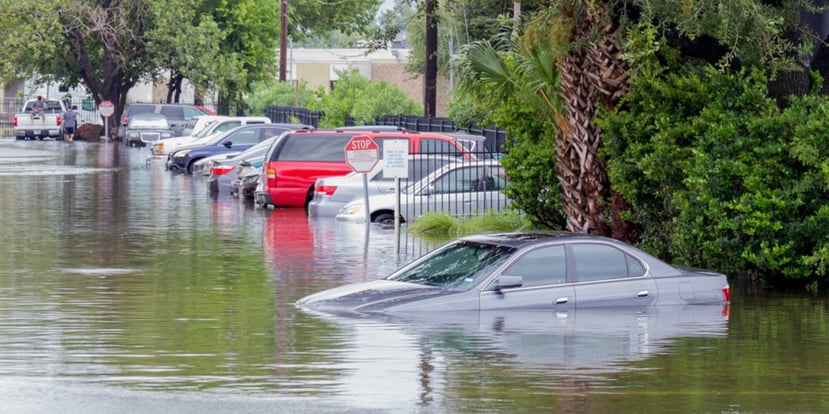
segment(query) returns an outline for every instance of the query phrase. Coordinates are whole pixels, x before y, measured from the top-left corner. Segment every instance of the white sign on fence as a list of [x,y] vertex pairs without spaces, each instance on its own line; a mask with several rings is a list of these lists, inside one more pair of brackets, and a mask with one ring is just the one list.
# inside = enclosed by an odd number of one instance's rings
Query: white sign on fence
[[390,139],[383,142],[383,157],[384,163],[383,178],[408,178],[408,169],[409,140],[405,139]]

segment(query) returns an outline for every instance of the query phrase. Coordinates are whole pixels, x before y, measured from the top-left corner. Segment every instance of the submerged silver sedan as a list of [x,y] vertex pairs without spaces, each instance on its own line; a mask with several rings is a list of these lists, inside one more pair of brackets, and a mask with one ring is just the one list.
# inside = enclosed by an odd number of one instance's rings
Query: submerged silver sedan
[[724,304],[730,303],[730,288],[725,275],[708,271],[687,269],[670,265],[637,248],[614,239],[568,232],[511,232],[464,237],[438,248],[380,280],[351,284],[307,296],[296,303],[299,308],[319,312],[345,314],[386,312],[524,309],[547,309],[560,310],[584,308],[669,305]]

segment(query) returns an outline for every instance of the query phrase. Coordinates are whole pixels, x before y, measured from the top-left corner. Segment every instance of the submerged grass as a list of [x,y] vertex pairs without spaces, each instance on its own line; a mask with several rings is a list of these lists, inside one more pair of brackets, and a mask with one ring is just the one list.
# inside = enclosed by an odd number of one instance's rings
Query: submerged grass
[[495,212],[489,209],[485,214],[469,217],[457,218],[447,213],[429,212],[419,218],[409,226],[408,231],[413,234],[426,238],[435,239],[458,237],[470,234],[531,229],[533,225],[526,217],[515,212]]

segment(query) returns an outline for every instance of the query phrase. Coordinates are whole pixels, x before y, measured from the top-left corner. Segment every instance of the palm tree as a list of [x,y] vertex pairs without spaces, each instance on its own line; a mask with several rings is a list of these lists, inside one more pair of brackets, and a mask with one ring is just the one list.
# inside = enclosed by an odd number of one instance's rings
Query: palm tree
[[[461,89],[483,91],[502,101],[528,95],[536,97],[535,103],[555,125],[556,163],[561,189],[567,230],[612,236],[627,241],[635,239],[632,229],[619,213],[627,207],[627,203],[611,191],[603,159],[598,152],[601,145],[600,129],[595,124],[596,111],[600,105],[611,107],[617,103],[627,88],[627,66],[621,58],[621,48],[616,37],[616,28],[603,1],[565,0],[557,8],[539,13],[527,24],[521,37],[511,42],[508,51],[499,53],[489,42],[477,42],[470,47],[461,68]],[[511,67],[506,60],[513,60],[518,63]]]
[[[621,48],[616,36],[616,27],[603,1],[574,0],[562,2],[561,18],[571,22],[568,43],[572,46],[561,63],[560,98],[566,110],[569,126],[566,138],[557,140],[557,163],[565,201],[563,205],[568,219],[568,230],[612,236],[628,241],[632,238],[632,227],[623,221],[618,211],[626,208],[626,204],[618,194],[612,194],[608,180],[604,161],[598,153],[601,143],[600,129],[595,124],[596,111],[601,104],[611,108],[617,103],[627,88],[627,65],[621,58]],[[611,217],[607,217],[609,201],[611,205]]]

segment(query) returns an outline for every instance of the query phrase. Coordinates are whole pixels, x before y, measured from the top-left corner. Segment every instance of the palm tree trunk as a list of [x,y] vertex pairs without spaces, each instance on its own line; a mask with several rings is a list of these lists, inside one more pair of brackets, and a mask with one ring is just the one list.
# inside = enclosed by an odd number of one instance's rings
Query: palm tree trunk
[[[568,230],[578,232],[597,234],[608,236],[630,231],[618,211],[608,211],[608,206],[623,208],[627,204],[618,200],[613,201],[607,176],[605,162],[598,152],[601,145],[600,129],[594,122],[598,105],[614,106],[627,88],[626,64],[621,59],[621,49],[612,36],[615,29],[610,24],[600,28],[595,14],[586,17],[581,24],[573,28],[571,44],[578,44],[599,30],[598,40],[587,42],[586,46],[572,51],[563,59],[560,84],[561,96],[569,123],[557,143],[557,161],[562,189]],[[585,10],[601,13],[605,10],[585,6]]]

